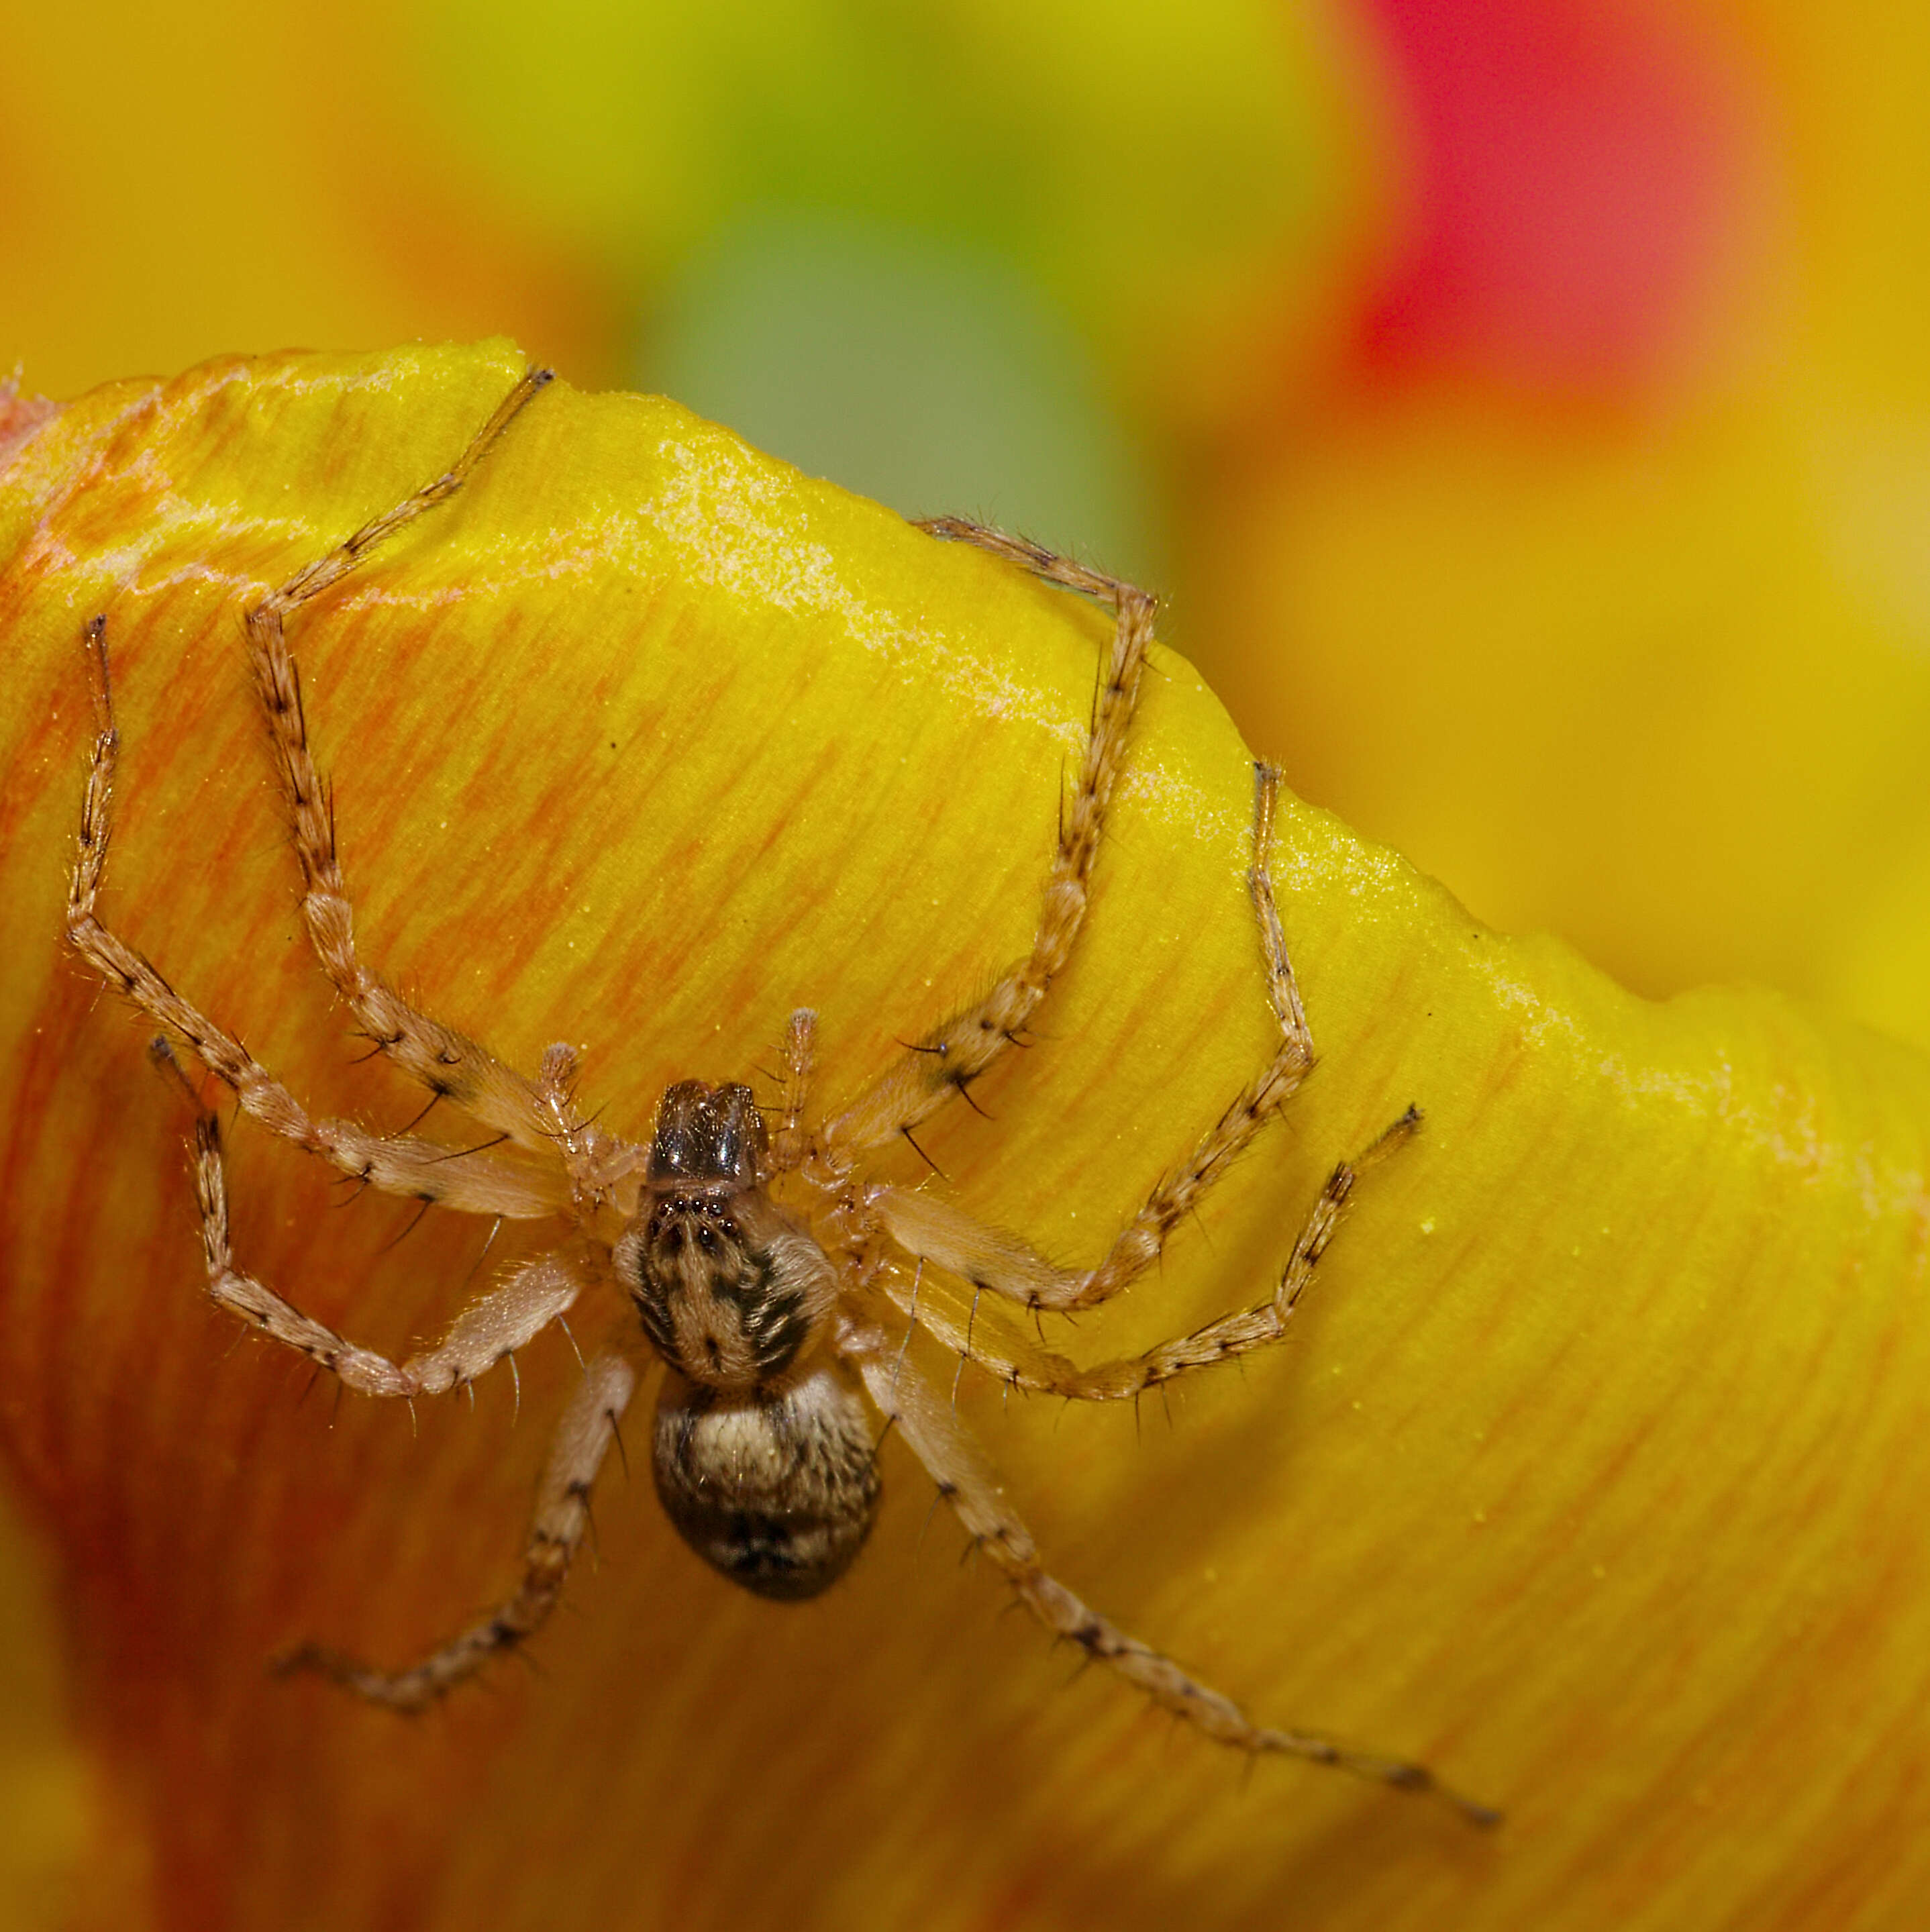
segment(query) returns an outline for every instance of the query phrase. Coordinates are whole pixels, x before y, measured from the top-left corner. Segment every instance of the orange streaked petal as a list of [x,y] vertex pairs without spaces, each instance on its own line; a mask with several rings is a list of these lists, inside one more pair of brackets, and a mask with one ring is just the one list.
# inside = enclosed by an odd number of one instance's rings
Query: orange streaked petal
[[[92,1912],[121,1925],[1277,1925],[1287,1905],[1322,1928],[1837,1923],[1930,1883],[1916,1811],[1930,1632],[1917,1510],[1930,1446],[1923,1286],[1930,1071],[1919,1057],[1754,993],[1640,1002],[1550,941],[1499,939],[1403,862],[1306,807],[1284,809],[1275,871],[1322,1066],[1152,1278],[1050,1343],[1091,1360],[1262,1297],[1325,1172],[1413,1100],[1424,1132],[1370,1177],[1283,1348],[1175,1390],[1172,1418],[998,1401],[968,1375],[960,1398],[1066,1580],[1266,1718],[1418,1756],[1510,1815],[1499,1839],[1477,1843],[1443,1812],[1294,1764],[1244,1768],[1092,1672],[1077,1686],[986,1576],[960,1570],[916,1468],[890,1445],[882,1525],[847,1582],[800,1608],[735,1593],[684,1552],[638,1480],[599,1491],[602,1558],[521,1675],[413,1725],[265,1674],[264,1660],[304,1636],[402,1659],[509,1583],[545,1430],[576,1370],[566,1342],[545,1336],[479,1398],[403,1412],[331,1396],[200,1304],[181,1102],[145,1067],[143,1031],[62,952],[59,916],[92,726],[79,637],[107,616],[124,745],[109,919],[316,1106],[402,1126],[419,1097],[353,1048],[305,948],[240,655],[239,604],[445,467],[522,367],[505,344],[363,357],[278,356],[95,392],[44,425],[0,474],[4,1036],[0,1430],[15,1486],[54,1543],[79,1720],[108,1792]],[[632,1134],[670,1079],[756,1078],[800,1004],[818,1010],[824,1095],[835,1100],[1023,950],[1106,626],[1096,614],[758,454],[667,402],[558,389],[540,399],[467,490],[292,627],[368,956],[428,1006],[527,1069],[554,1039],[583,1046],[587,1095]],[[1071,1261],[1088,1258],[1268,1054],[1273,1030],[1243,885],[1251,771],[1230,722],[1183,659],[1160,658],[1080,951],[1037,1033],[922,1140],[957,1202]],[[248,1268],[369,1345],[392,1349],[447,1322],[479,1266],[481,1224],[390,1202],[333,1211],[329,1175],[245,1126],[233,1136],[237,1245]]]

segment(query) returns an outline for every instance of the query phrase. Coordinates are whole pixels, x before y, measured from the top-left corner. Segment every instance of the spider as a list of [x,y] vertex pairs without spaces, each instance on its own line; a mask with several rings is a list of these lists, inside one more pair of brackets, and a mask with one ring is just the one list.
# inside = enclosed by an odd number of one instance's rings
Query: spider
[[[747,1084],[682,1078],[664,1089],[647,1142],[619,1139],[578,1107],[575,1052],[553,1045],[530,1078],[408,1002],[359,957],[329,790],[316,766],[287,620],[345,579],[380,545],[456,493],[551,374],[527,371],[448,471],[245,610],[247,651],[302,882],[302,916],[320,963],[361,1028],[401,1070],[494,1136],[468,1150],[317,1116],[100,919],[118,748],[105,616],[84,631],[97,722],[66,912],[67,937],[89,967],[161,1029],[152,1052],[195,1094],[174,1049],[185,1046],[257,1122],[370,1186],[476,1215],[561,1222],[564,1238],[462,1311],[438,1344],[398,1363],[347,1340],[239,1268],[232,1250],[221,1126],[197,1097],[191,1156],[209,1292],[215,1302],[364,1395],[407,1400],[467,1387],[605,1284],[629,1297],[641,1332],[594,1355],[560,1421],[540,1479],[519,1586],[495,1608],[407,1667],[385,1670],[312,1642],[278,1660],[398,1712],[419,1712],[544,1625],[588,1526],[591,1490],[650,1358],[662,1369],[651,1438],[656,1490],[675,1528],[700,1557],[742,1587],[772,1600],[814,1598],[845,1572],[866,1541],[881,1498],[872,1410],[906,1440],[976,1545],[1043,1625],[1224,1745],[1304,1758],[1404,1790],[1435,1792],[1477,1825],[1498,1814],[1448,1790],[1424,1766],[1252,1721],[1236,1704],[1091,1610],[1047,1571],[955,1412],[906,1358],[911,1327],[920,1326],[1012,1387],[1094,1401],[1118,1400],[1278,1341],[1338,1225],[1359,1172],[1412,1136],[1415,1108],[1328,1179],[1269,1298],[1135,1356],[1084,1370],[1049,1353],[1018,1360],[917,1296],[927,1267],[1035,1312],[1095,1308],[1150,1269],[1176,1226],[1301,1084],[1315,1060],[1267,868],[1279,775],[1257,766],[1250,884],[1279,1048],[1118,1234],[1097,1268],[1068,1270],[926,1191],[866,1180],[863,1164],[959,1097],[1023,1034],[1077,943],[1152,638],[1154,602],[1145,592],[1022,541],[958,519],[923,524],[933,537],[975,544],[1114,614],[1083,756],[1063,808],[1031,951],[974,1003],[917,1037],[879,1076],[834,1112],[813,1108],[814,1014],[793,1013],[785,1041],[782,1105],[768,1123]],[[781,1207],[770,1190],[782,1175],[807,1205]]]

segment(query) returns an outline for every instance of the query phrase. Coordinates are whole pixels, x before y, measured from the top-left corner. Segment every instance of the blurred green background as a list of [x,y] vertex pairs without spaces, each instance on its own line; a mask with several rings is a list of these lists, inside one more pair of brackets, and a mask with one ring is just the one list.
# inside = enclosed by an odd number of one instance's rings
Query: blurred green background
[[[0,156],[0,366],[53,396],[233,351],[512,333],[581,386],[662,388],[779,454],[911,513],[961,510],[1013,526],[1169,592],[1165,637],[1196,661],[1298,790],[1406,852],[1496,925],[1555,929],[1643,992],[1754,977],[1930,1044],[1930,17],[1871,0],[1058,0],[939,10],[858,0],[722,0],[704,8],[570,0],[536,11],[485,0],[32,7],[8,0]],[[81,1840],[85,1786],[62,1741],[42,1605],[24,1577],[0,1610],[0,1911],[36,1923]]]

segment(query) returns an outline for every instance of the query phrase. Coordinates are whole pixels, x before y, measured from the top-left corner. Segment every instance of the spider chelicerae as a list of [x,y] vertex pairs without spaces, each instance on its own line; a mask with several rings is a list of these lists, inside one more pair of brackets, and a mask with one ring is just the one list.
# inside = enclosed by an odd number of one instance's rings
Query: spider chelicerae
[[[914,1040],[881,1076],[834,1112],[813,1107],[814,1015],[793,1013],[785,1038],[782,1103],[768,1122],[748,1085],[683,1078],[664,1090],[648,1142],[620,1140],[578,1107],[575,1051],[552,1046],[532,1079],[405,1000],[359,956],[329,794],[316,765],[286,623],[397,532],[454,494],[551,376],[531,369],[446,472],[245,610],[247,649],[302,880],[301,911],[317,958],[359,1026],[401,1070],[494,1136],[470,1150],[311,1114],[272,1073],[100,920],[118,748],[104,616],[85,628],[98,721],[67,910],[68,937],[91,968],[158,1026],[155,1058],[182,1074],[173,1042],[188,1050],[257,1121],[370,1186],[477,1215],[563,1222],[563,1241],[468,1306],[437,1346],[398,1363],[352,1343],[236,1266],[231,1248],[221,1126],[197,1099],[191,1156],[210,1294],[216,1302],[362,1394],[408,1400],[467,1387],[605,1284],[630,1298],[641,1333],[588,1360],[541,1474],[521,1585],[495,1609],[407,1668],[387,1671],[312,1643],[281,1659],[398,1712],[419,1711],[542,1627],[588,1526],[590,1494],[645,1366],[661,1359],[652,1451],[659,1498],[691,1548],[732,1581],[773,1600],[812,1598],[842,1575],[865,1542],[879,1502],[875,1414],[908,1442],[973,1540],[1041,1623],[1220,1742],[1247,1752],[1291,1754],[1406,1790],[1436,1792],[1476,1824],[1497,1815],[1446,1790],[1423,1766],[1268,1726],[1091,1610],[1048,1572],[953,1408],[907,1358],[908,1320],[1011,1387],[1089,1400],[1118,1400],[1278,1340],[1337,1228],[1359,1172],[1413,1134],[1413,1108],[1328,1178],[1268,1299],[1138,1354],[1085,1369],[1046,1353],[1020,1358],[917,1292],[927,1267],[1035,1312],[1091,1310],[1149,1270],[1175,1228],[1306,1078],[1315,1057],[1267,870],[1278,774],[1258,766],[1250,886],[1279,1048],[1088,1270],[1066,1269],[927,1191],[866,1180],[863,1164],[959,1097],[1023,1034],[1076,944],[1152,639],[1154,602],[1146,593],[1019,540],[956,519],[923,524],[932,536],[975,544],[1115,614],[1082,759],[1066,797],[1031,950],[974,1003]],[[781,1206],[769,1190],[783,1175],[804,1207]]]

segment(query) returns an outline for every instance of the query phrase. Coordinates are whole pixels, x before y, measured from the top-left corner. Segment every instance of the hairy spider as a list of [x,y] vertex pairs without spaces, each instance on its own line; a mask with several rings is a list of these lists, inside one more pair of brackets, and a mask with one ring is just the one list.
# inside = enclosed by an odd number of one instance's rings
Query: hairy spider
[[[186,1047],[261,1124],[370,1186],[477,1215],[562,1222],[565,1238],[462,1312],[438,1345],[398,1364],[348,1341],[237,1267],[231,1250],[221,1129],[198,1101],[192,1160],[210,1294],[217,1302],[365,1395],[409,1400],[467,1385],[606,1282],[630,1298],[641,1334],[591,1359],[557,1428],[539,1485],[520,1586],[497,1607],[407,1668],[385,1671],[311,1643],[284,1659],[398,1712],[420,1710],[543,1625],[587,1526],[591,1488],[650,1354],[663,1366],[653,1432],[656,1490],[676,1529],[706,1562],[760,1596],[794,1600],[819,1594],[848,1568],[866,1539],[881,1494],[870,1405],[907,1440],[974,1540],[1040,1622],[1219,1742],[1251,1753],[1289,1753],[1404,1789],[1436,1791],[1478,1824],[1496,1815],[1445,1790],[1424,1767],[1252,1722],[1236,1705],[1094,1612],[1047,1572],[953,1411],[907,1360],[896,1310],[1011,1386],[1092,1400],[1116,1400],[1278,1340],[1334,1233],[1361,1167],[1410,1136],[1420,1117],[1411,1108],[1358,1159],[1333,1170],[1267,1300],[1137,1355],[1084,1370],[1049,1354],[1018,1360],[917,1297],[917,1269],[932,1268],[1034,1310],[1094,1308],[1148,1270],[1175,1228],[1306,1078],[1315,1058],[1267,870],[1278,776],[1258,766],[1250,887],[1280,1046],[1089,1270],[1067,1270],[929,1192],[866,1180],[861,1164],[967,1090],[1025,1030],[1076,945],[1151,640],[1154,603],[1146,593],[1020,541],[952,519],[923,524],[934,536],[974,544],[1115,614],[1084,754],[1064,808],[1031,951],[975,1003],[924,1034],[847,1105],[821,1116],[812,1108],[815,1016],[794,1012],[787,1031],[784,1105],[769,1130],[748,1086],[682,1079],[665,1089],[647,1142],[620,1140],[579,1110],[574,1051],[552,1046],[531,1079],[407,1002],[358,956],[329,793],[314,762],[287,620],[347,577],[380,544],[457,491],[550,374],[530,370],[446,473],[245,610],[247,648],[302,880],[301,912],[318,960],[360,1027],[401,1070],[495,1136],[470,1150],[317,1117],[99,918],[118,747],[104,616],[85,629],[98,721],[67,910],[68,937],[92,969],[163,1030],[155,1054],[179,1070],[170,1041]],[[768,1190],[783,1174],[809,1205],[788,1210]]]

